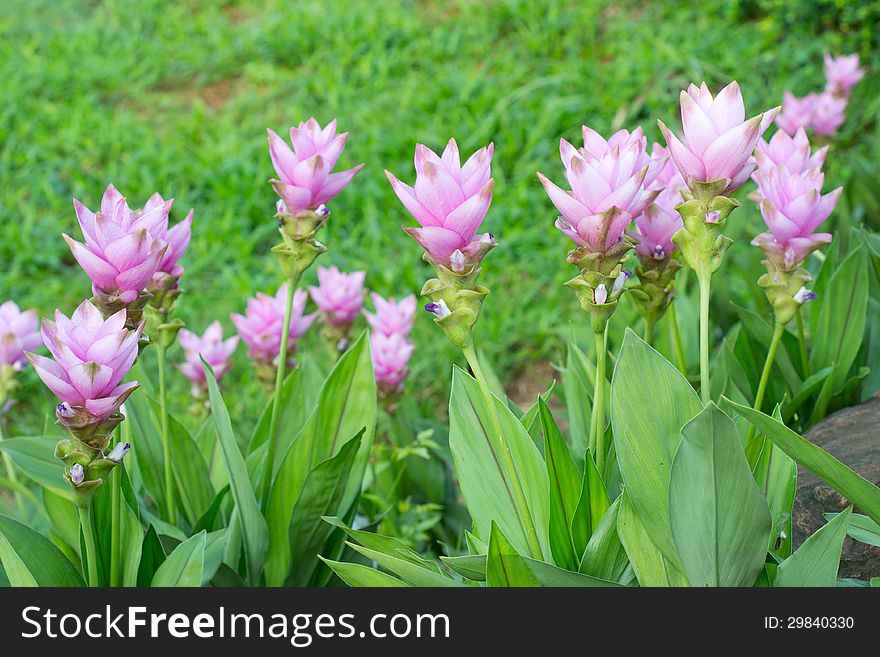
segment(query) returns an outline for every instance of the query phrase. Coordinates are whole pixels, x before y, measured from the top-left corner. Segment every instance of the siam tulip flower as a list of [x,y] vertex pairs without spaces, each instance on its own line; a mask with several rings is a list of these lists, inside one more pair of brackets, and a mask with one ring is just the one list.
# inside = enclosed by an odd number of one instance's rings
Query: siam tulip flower
[[784,130],[778,130],[768,142],[761,138],[756,145],[755,159],[760,175],[767,176],[776,166],[781,165],[793,173],[802,173],[822,166],[828,150],[826,145],[813,154],[804,128],[798,128],[793,137],[789,136]]
[[834,96],[845,97],[849,95],[852,89],[863,77],[865,72],[859,65],[859,56],[855,54],[833,58],[827,52],[824,56],[824,66],[827,83],[826,91]]
[[795,135],[799,129],[811,129],[813,116],[818,98],[818,94],[812,93],[800,98],[796,97],[791,92],[785,91],[783,98],[782,111],[776,119],[777,126],[789,135]]
[[791,271],[797,268],[812,251],[831,241],[832,237],[829,233],[818,233],[814,232],[828,217],[836,205],[842,190],[838,188],[825,195],[820,194],[824,176],[818,167],[802,173],[791,172],[785,165],[778,165],[765,175],[759,172],[754,177],[759,186],[761,198],[760,211],[769,230],[756,237],[753,244],[764,250],[769,260],[782,271]]
[[378,332],[373,332],[370,336],[371,353],[375,379],[377,384],[380,396],[387,397],[400,391],[404,380],[408,373],[407,364],[412,354],[414,347],[402,333],[392,333],[388,335]]
[[660,191],[645,192],[645,186],[656,179],[663,170],[663,164],[659,159],[653,160],[646,154],[646,141],[640,128],[630,133],[625,130],[619,131],[606,141],[597,133],[584,125],[584,148],[576,149],[564,139],[560,141],[560,150],[571,192],[561,189],[539,172],[538,177],[560,214],[555,226],[580,246],[592,252],[605,252],[621,243],[624,231],[632,220],[632,216],[644,210]]
[[814,133],[819,136],[828,136],[833,135],[845,120],[845,112],[848,101],[846,97],[837,97],[827,92],[823,92],[817,98],[812,117],[811,124]]
[[666,149],[656,143],[652,150],[651,160],[663,163],[659,174],[650,188],[659,192],[651,205],[635,217],[635,230],[628,234],[635,243],[636,253],[642,261],[664,261],[670,257],[675,248],[672,237],[683,225],[681,217],[674,208],[683,201],[681,193],[686,187],[683,179],[674,163],[668,156]]
[[[232,314],[232,320],[241,338],[249,346],[248,355],[256,364],[261,378],[271,381],[277,367],[283,329],[285,306],[288,287],[286,282],[278,290],[274,297],[259,292],[256,297],[248,299],[246,315]],[[298,342],[314,321],[316,314],[303,315],[308,296],[305,291],[297,289],[294,293],[290,325],[287,355],[288,361],[295,353]]]
[[491,177],[491,164],[494,148],[492,143],[476,152],[462,165],[456,140],[450,139],[441,157],[422,144],[416,145],[415,156],[416,181],[414,187],[404,184],[389,171],[385,172],[396,194],[405,207],[422,227],[403,227],[425,250],[428,257],[435,263],[458,274],[471,270],[477,266],[486,252],[496,245],[492,233],[476,234],[491,204],[494,181]]
[[[179,262],[190,242],[193,216],[193,209],[190,210],[186,217],[169,230],[168,217],[167,213],[165,221],[156,224],[152,234],[158,240],[167,243],[168,247],[148,287],[151,291],[156,290],[165,290],[175,288],[184,271]],[[166,200],[158,193],[154,193],[148,200],[141,213],[149,213],[165,206]]]
[[206,378],[201,359],[205,360],[211,367],[218,383],[232,365],[230,358],[238,345],[239,337],[234,336],[224,340],[222,327],[219,321],[214,320],[208,327],[202,336],[182,328],[179,333],[180,343],[184,351],[185,362],[177,366],[180,370],[193,384],[193,390],[200,393],[202,388],[206,387]]
[[713,97],[705,82],[699,88],[692,84],[687,91],[682,91],[680,96],[683,137],[680,141],[663,123],[659,122],[672,158],[691,191],[697,196],[701,196],[701,186],[707,183],[717,183],[721,189],[712,189],[709,196],[729,196],[745,183],[756,166],[749,161],[758,139],[779,113],[779,107],[769,110],[746,120],[743,99],[738,83],[733,81]]
[[42,343],[39,330],[39,321],[35,310],[21,311],[15,302],[10,300],[0,305],[0,368],[11,367],[17,370],[22,368],[27,361],[25,353],[37,349]]
[[310,286],[309,291],[313,300],[320,310],[324,321],[331,326],[340,327],[349,327],[360,313],[363,305],[364,295],[363,287],[365,272],[358,271],[347,274],[340,272],[335,266],[327,268],[318,268],[319,287]]
[[345,146],[349,133],[336,134],[336,119],[322,128],[313,117],[290,130],[292,149],[273,130],[267,130],[270,149],[270,156],[278,178],[270,181],[277,194],[282,199],[286,213],[295,214],[304,210],[313,211],[328,203],[342,191],[362,168],[363,163],[347,171],[331,173]]
[[[169,247],[160,236],[166,235],[168,218],[172,201],[154,205],[150,209],[136,212],[130,209],[124,197],[111,185],[105,190],[99,211],[95,214],[75,199],[74,206],[85,240],[85,245],[63,234],[76,259],[92,280],[94,296],[105,314],[109,315],[139,300],[146,302],[144,291],[163,262]],[[129,312],[129,320],[134,321],[138,319],[135,312]]]
[[[109,432],[123,419],[117,410],[139,384],[137,382],[121,383],[137,357],[142,324],[132,331],[126,328],[126,310],[120,310],[105,320],[96,306],[87,300],[80,304],[70,318],[56,310],[55,321],[45,320],[42,325],[42,337],[54,360],[28,352],[28,358],[43,381],[61,401],[56,410],[58,421],[96,449],[109,438]],[[89,442],[88,436],[94,435],[97,442]]]
[[392,298],[385,299],[375,292],[371,296],[375,309],[375,313],[365,312],[365,316],[374,333],[389,335],[398,333],[404,336],[408,336],[413,327],[417,302],[416,297],[412,294],[398,301]]

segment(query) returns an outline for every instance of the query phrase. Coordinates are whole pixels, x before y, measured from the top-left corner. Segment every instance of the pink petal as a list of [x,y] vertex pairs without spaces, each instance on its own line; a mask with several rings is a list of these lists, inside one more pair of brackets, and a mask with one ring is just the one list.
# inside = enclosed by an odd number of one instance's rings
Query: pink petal
[[424,227],[431,226],[442,226],[443,222],[442,218],[434,216],[429,209],[422,204],[415,195],[415,191],[411,187],[400,181],[389,171],[385,170],[386,175],[391,184],[394,191],[404,206],[417,221]]
[[464,241],[469,243],[473,238],[486,215],[491,204],[494,180],[490,180],[477,194],[469,198],[450,213],[443,223],[443,227],[454,231],[460,235]]
[[563,190],[546,178],[542,173],[538,172],[537,175],[551,200],[562,215],[568,222],[574,225],[583,217],[591,214],[590,210],[582,203],[575,199],[570,193]]

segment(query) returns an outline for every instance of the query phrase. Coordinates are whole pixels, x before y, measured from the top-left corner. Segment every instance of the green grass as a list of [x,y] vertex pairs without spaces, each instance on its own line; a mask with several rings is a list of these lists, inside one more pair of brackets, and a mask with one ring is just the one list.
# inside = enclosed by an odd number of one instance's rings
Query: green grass
[[[439,149],[453,135],[465,152],[495,141],[495,200],[485,226],[499,237],[500,246],[486,259],[482,282],[492,289],[477,331],[478,339],[502,377],[529,370],[537,361],[558,360],[564,340],[587,326],[571,293],[560,285],[575,273],[563,260],[569,244],[553,227],[555,211],[534,176],[537,169],[559,181],[558,137],[578,140],[582,122],[604,132],[641,123],[652,139],[659,138],[655,118],[676,124],[678,91],[692,81],[706,80],[716,89],[734,77],[740,81],[750,113],[778,104],[786,87],[800,94],[822,87],[821,53],[859,51],[870,71],[853,96],[851,114],[829,166],[829,183],[854,182],[868,219],[877,222],[878,89],[880,57],[865,41],[864,32],[808,32],[763,13],[747,19],[723,3],[544,1],[375,2],[371,0],[209,2],[6,0],[0,14],[0,216],[2,220],[0,295],[48,314],[57,307],[69,313],[88,292],[88,282],[59,236],[62,231],[78,235],[71,197],[95,208],[105,185],[111,181],[137,206],[155,190],[175,198],[175,221],[194,206],[195,221],[179,315],[198,332],[216,317],[231,331],[229,313],[243,308],[247,295],[276,288],[280,278],[269,250],[276,238],[265,127],[281,131],[313,114],[323,123],[333,117],[352,134],[340,166],[366,162],[366,168],[332,205],[333,215],[322,240],[331,248],[319,264],[366,270],[369,287],[387,295],[416,293],[429,273],[418,248],[398,227],[411,221],[385,181],[384,167],[411,181],[413,148],[417,140]],[[443,409],[453,351],[426,316],[419,317],[413,336],[417,345],[409,387],[427,404]],[[720,312],[730,297],[752,306],[761,253],[747,245],[760,220],[754,207],[740,211],[731,264],[744,274],[721,284]],[[241,347],[224,387],[235,392],[237,414],[243,423],[259,409],[261,394]],[[36,408],[51,408],[48,395],[29,372],[22,395]],[[175,375],[175,411],[183,412],[187,382]],[[625,303],[617,323],[635,321],[630,302]],[[312,334],[305,349],[319,348]]]

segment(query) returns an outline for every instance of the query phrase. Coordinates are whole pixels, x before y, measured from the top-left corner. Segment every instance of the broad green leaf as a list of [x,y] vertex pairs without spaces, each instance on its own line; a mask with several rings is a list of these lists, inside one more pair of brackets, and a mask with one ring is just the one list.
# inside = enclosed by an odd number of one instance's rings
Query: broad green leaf
[[208,509],[198,520],[191,531],[191,535],[195,534],[203,530],[210,532],[216,523],[216,519],[227,494],[230,492],[230,486],[227,484],[224,488],[217,493],[211,505]]
[[539,399],[539,414],[544,437],[544,455],[549,479],[550,501],[549,536],[550,545],[554,562],[561,567],[571,570],[577,569],[580,554],[576,554],[572,536],[572,527],[576,519],[575,513],[581,493],[582,479],[573,460],[563,437],[557,426],[548,406]]
[[[880,526],[875,522],[866,516],[859,514],[851,513],[847,526],[847,534],[854,539],[860,542],[880,548]],[[829,521],[833,520],[839,514],[827,513],[823,515]]]
[[645,587],[681,587],[688,586],[688,580],[663,554],[652,540],[645,526],[639,517],[626,491],[620,497],[617,522],[617,530],[620,541],[623,546],[640,586]]
[[63,480],[64,463],[54,457],[54,450],[59,438],[49,436],[8,438],[0,442],[0,450],[10,455],[18,468],[32,480],[57,495],[71,500],[70,492]]
[[287,584],[295,586],[303,586],[309,583],[314,570],[319,564],[317,554],[333,530],[333,526],[323,521],[323,517],[344,513],[345,509],[341,508],[344,493],[353,464],[361,443],[363,430],[358,435],[346,442],[336,455],[318,464],[309,474],[292,512],[289,531],[292,569]]
[[[97,557],[102,582],[110,583],[112,536],[112,527],[117,525],[120,544],[120,576],[124,586],[136,586],[143,535],[137,499],[127,474],[128,461],[115,468],[105,482],[95,493],[90,510],[92,514],[96,537]],[[119,478],[121,493],[118,519],[113,517],[112,497],[115,478]]]
[[319,557],[344,582],[352,587],[408,587],[409,585],[399,579],[373,568],[359,564],[334,561]]
[[507,404],[509,402],[503,384],[492,366],[490,361],[483,350],[478,348],[477,351],[477,357],[491,392],[494,395]]
[[563,373],[563,388],[568,414],[572,453],[579,459],[586,451],[589,445],[591,410],[591,402],[595,385],[595,367],[574,342],[568,344],[568,351],[566,367]]
[[69,497],[61,497],[45,487],[42,494],[43,505],[51,521],[53,534],[71,548],[74,552],[78,554],[80,533],[78,512],[74,503]]
[[[612,380],[611,405],[612,423],[618,462],[628,497],[645,530],[661,553],[678,571],[681,567],[669,522],[669,481],[673,458],[680,442],[682,427],[702,410],[702,404],[690,384],[678,370],[628,328]],[[625,546],[628,542],[621,537]]]
[[483,582],[486,578],[486,555],[464,555],[451,557],[441,556],[440,560],[455,572],[466,578],[474,581]]
[[821,478],[875,521],[880,523],[880,489],[853,471],[823,449],[803,438],[780,422],[762,413],[743,405],[730,402],[734,409],[741,414],[769,439],[777,445],[794,460]]
[[408,561],[414,565],[431,570],[440,575],[442,570],[437,562],[426,558],[420,555],[398,539],[362,530],[355,530],[351,528],[337,517],[325,517],[324,521],[340,529],[347,535],[355,540],[360,544],[372,550],[385,553]]
[[150,586],[156,572],[166,559],[166,555],[155,528],[151,523],[147,529],[143,537],[140,555],[140,561],[137,574],[136,582],[136,586],[141,588]]
[[[610,506],[609,498],[602,478],[598,471],[592,455],[588,449],[584,459],[584,473],[581,491],[571,528],[576,554],[582,555],[593,533],[598,527]],[[613,446],[609,458],[613,456]]]
[[834,364],[833,389],[838,389],[844,382],[862,343],[866,323],[869,288],[868,258],[864,246],[860,243],[836,268],[828,281],[827,289],[818,301],[818,307],[812,308],[815,324],[812,336],[810,359],[811,368],[816,371],[829,364]]
[[535,560],[519,555],[497,525],[492,524],[489,547],[486,565],[486,586],[503,587],[579,587],[594,588],[615,587],[617,584],[559,568],[544,562]]
[[83,578],[60,550],[41,534],[11,518],[0,516],[0,560],[10,585],[14,587],[84,587]]
[[348,546],[375,562],[381,567],[394,573],[408,585],[420,587],[459,587],[464,585],[450,577],[415,564],[411,561],[397,556],[374,550],[349,542],[345,542]]
[[619,496],[605,514],[590,538],[582,557],[579,568],[579,572],[590,576],[609,581],[619,582],[623,577],[629,563],[626,552],[618,534],[618,513],[621,499]]
[[168,556],[166,560],[159,566],[152,580],[152,587],[198,587],[202,586],[203,572],[205,563],[206,533],[202,532],[179,544]]
[[670,478],[669,505],[672,532],[685,574],[693,587],[735,587],[752,586],[764,564],[771,528],[770,510],[754,479],[733,421],[710,401],[706,408],[682,429],[682,441],[675,456]]
[[825,383],[834,370],[833,366],[828,366],[806,378],[801,386],[789,400],[783,404],[782,416],[784,421],[788,421]]
[[[783,559],[790,556],[792,535],[791,520],[797,484],[797,464],[781,448],[761,435],[763,446],[754,469],[755,479],[763,491],[771,512],[772,524],[769,549],[776,556]],[[778,405],[773,417],[781,421]]]
[[[515,545],[525,553],[540,558],[549,558],[551,553],[549,543],[549,483],[545,464],[533,442],[517,418],[511,413],[506,404],[493,395],[489,402],[495,406],[492,412],[477,381],[456,366],[453,371],[452,391],[449,405],[450,423],[449,442],[463,498],[480,535],[488,535],[492,522],[496,522]],[[525,500],[525,509],[521,509],[518,500],[520,493]],[[501,436],[494,425],[500,423]]]
[[140,391],[128,398],[125,405],[126,423],[131,422],[132,449],[127,458],[131,459],[130,465],[133,479],[142,484],[144,489],[155,502],[158,509],[165,509],[164,460],[159,428],[155,424],[147,394],[139,394],[147,391]]
[[253,585],[258,584],[260,575],[266,556],[268,540],[268,532],[266,522],[261,513],[253,490],[249,482],[244,461],[233,432],[227,408],[217,386],[211,367],[202,359],[207,382],[212,415],[229,479],[236,510],[242,529],[241,533],[247,568],[249,582]]
[[853,508],[848,507],[806,540],[791,556],[779,565],[773,587],[835,587],[842,547],[847,531],[847,523]]

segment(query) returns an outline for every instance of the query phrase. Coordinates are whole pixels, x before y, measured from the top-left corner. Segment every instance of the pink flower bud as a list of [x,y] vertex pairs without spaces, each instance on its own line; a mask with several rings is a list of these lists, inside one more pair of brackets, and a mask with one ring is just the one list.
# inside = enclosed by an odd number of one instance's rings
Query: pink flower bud
[[85,423],[94,424],[109,418],[138,386],[137,382],[121,383],[137,357],[139,340],[143,325],[134,330],[125,329],[126,311],[122,310],[104,320],[98,308],[88,301],[83,301],[70,318],[56,310],[55,321],[45,320],[42,324],[42,339],[55,360],[30,353],[28,357],[41,379],[63,403],[56,414],[61,420],[84,417]]
[[42,343],[38,327],[39,321],[35,310],[21,311],[15,302],[7,301],[0,306],[0,366],[10,366],[17,369],[22,367],[27,361],[25,353],[37,349]]
[[785,91],[783,98],[782,111],[776,119],[776,123],[779,128],[789,135],[795,135],[799,129],[811,129],[814,110],[818,98],[818,94],[809,94],[801,98],[796,97],[791,92]]
[[[493,244],[481,240],[476,234],[490,207],[494,182],[491,178],[491,166],[494,144],[476,151],[462,166],[457,143],[451,138],[441,156],[422,144],[416,145],[415,158],[416,181],[414,187],[404,184],[389,171],[385,172],[396,194],[405,207],[422,227],[403,227],[424,249],[433,261],[448,268],[458,267],[462,270],[476,266]],[[452,257],[457,250],[459,254],[453,264]]]
[[324,268],[320,267],[317,274],[320,286],[310,286],[309,291],[313,300],[320,310],[324,321],[330,325],[339,326],[349,326],[361,312],[364,296],[363,285],[366,272],[360,271],[347,274],[341,272],[335,267]]
[[[168,214],[165,215],[165,221],[157,223],[152,235],[158,240],[167,243],[168,247],[153,277],[154,283],[163,276],[178,279],[183,275],[185,269],[178,263],[188,247],[191,237],[191,230],[194,210],[191,209],[185,218],[169,229]],[[154,193],[146,203],[141,213],[148,213],[165,206],[166,202],[159,193]]]
[[409,334],[413,327],[417,301],[415,295],[410,295],[397,302],[392,298],[385,299],[376,293],[372,293],[371,298],[375,308],[375,313],[365,312],[365,316],[373,332],[388,335],[398,333],[405,337]]
[[322,128],[313,117],[289,130],[293,149],[272,130],[268,130],[270,156],[278,178],[269,181],[291,214],[304,210],[316,210],[319,206],[328,203],[342,191],[362,168],[363,163],[347,171],[331,173],[345,146],[349,133],[336,134],[336,119]]
[[399,391],[408,373],[407,365],[413,351],[414,347],[402,334],[394,333],[387,335],[376,332],[370,335],[371,352],[375,379],[379,389],[380,395],[385,396]]
[[234,336],[224,340],[222,327],[219,321],[214,320],[208,327],[202,336],[182,328],[179,333],[179,339],[184,352],[185,362],[177,366],[181,371],[196,387],[202,387],[206,385],[205,371],[201,361],[202,357],[211,367],[217,381],[221,380],[232,365],[230,359],[238,344],[239,336]]
[[[277,365],[277,360],[280,350],[288,285],[284,283],[278,290],[274,297],[259,292],[255,298],[248,299],[245,315],[233,314],[231,318],[241,338],[248,346],[248,356],[258,363]],[[305,291],[298,289],[294,294],[287,350],[288,358],[295,353],[298,342],[312,324],[317,314],[303,315],[308,296]]]
[[651,155],[651,160],[660,164],[660,173],[651,185],[649,191],[659,192],[651,205],[635,217],[635,230],[628,234],[636,244],[635,251],[642,259],[665,260],[672,255],[675,248],[672,237],[683,225],[681,217],[674,208],[683,201],[681,191],[687,187],[677,168],[665,149],[660,144],[654,144]]
[[865,71],[859,67],[859,58],[857,54],[833,58],[827,52],[824,56],[824,69],[827,82],[826,91],[835,96],[848,96],[853,87],[863,78]]
[[799,127],[792,138],[785,130],[777,130],[770,140],[759,139],[756,146],[755,159],[760,174],[765,176],[778,165],[782,165],[793,173],[800,173],[822,166],[829,147],[823,147],[813,154],[804,127]]
[[749,161],[757,141],[779,112],[779,108],[772,109],[746,120],[743,100],[738,83],[733,81],[713,97],[705,82],[699,88],[692,84],[680,97],[683,134],[681,140],[660,121],[660,128],[665,138],[672,158],[687,184],[696,193],[696,184],[718,181],[726,182],[720,195],[730,195],[743,185],[756,166]]
[[604,251],[619,243],[634,214],[642,212],[659,194],[659,190],[645,191],[646,185],[652,182],[662,173],[665,162],[661,158],[650,159],[646,150],[647,142],[640,127],[633,131],[621,130],[606,140],[588,126],[583,126],[584,146],[579,149],[561,139],[560,150],[571,192],[565,191],[553,183],[541,173],[537,174],[551,200],[562,215],[556,223],[557,228],[580,246],[588,245],[595,251]]
[[149,209],[133,212],[122,195],[111,185],[105,189],[99,212],[94,213],[74,199],[74,207],[85,240],[84,244],[63,235],[77,261],[91,279],[95,295],[104,298],[118,299],[124,304],[131,304],[144,291],[166,256],[168,245],[163,238],[167,238],[167,223],[172,201],[154,205]]
[[845,120],[845,112],[848,102],[847,97],[838,97],[827,92],[823,92],[818,96],[815,104],[811,121],[811,126],[815,135],[828,136],[833,135]]

